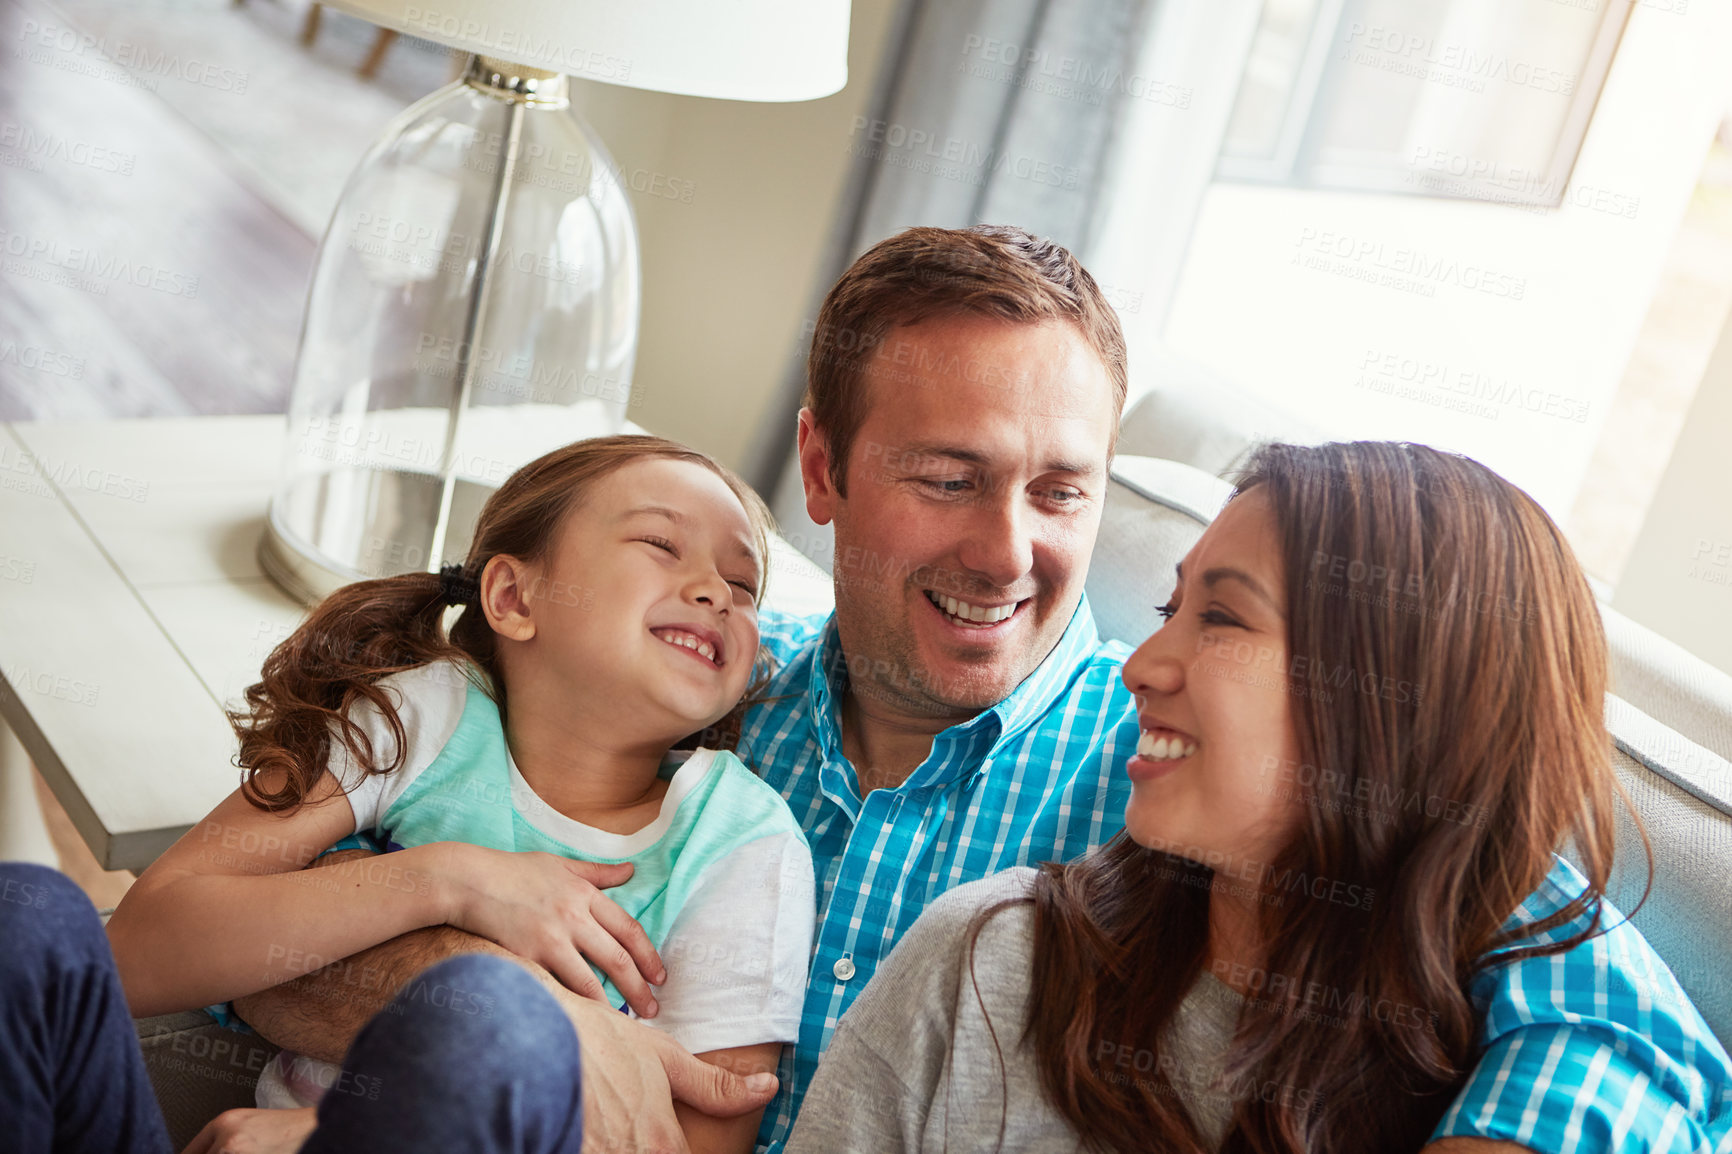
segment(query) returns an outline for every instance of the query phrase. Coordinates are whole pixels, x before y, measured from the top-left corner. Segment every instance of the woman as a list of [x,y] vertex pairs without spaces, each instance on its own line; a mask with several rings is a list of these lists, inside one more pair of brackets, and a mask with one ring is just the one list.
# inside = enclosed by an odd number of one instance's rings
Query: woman
[[[1184,560],[1164,626],[1127,661],[1123,679],[1138,699],[1141,736],[1124,834],[1080,862],[1012,871],[955,890],[930,906],[841,1023],[806,1098],[789,1154],[833,1150],[1389,1151],[1406,1150],[1724,1149],[1732,1130],[1732,1062],[1642,937],[1605,900],[1617,790],[1602,716],[1607,661],[1597,607],[1565,541],[1534,501],[1477,463],[1414,445],[1365,443],[1260,449],[1227,507]],[[1580,871],[1552,854],[1569,841]]]

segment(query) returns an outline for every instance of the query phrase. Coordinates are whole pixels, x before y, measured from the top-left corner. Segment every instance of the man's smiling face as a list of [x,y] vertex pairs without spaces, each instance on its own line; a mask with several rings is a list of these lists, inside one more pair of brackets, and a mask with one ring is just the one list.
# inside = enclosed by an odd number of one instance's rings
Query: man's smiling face
[[865,370],[865,413],[848,454],[845,497],[829,483],[827,442],[803,412],[800,456],[813,520],[835,523],[837,622],[854,690],[900,713],[928,717],[967,716],[1001,702],[1056,646],[1078,603],[1098,528],[1117,413],[1109,373],[1078,329],[1064,322],[1029,324],[968,315],[937,318],[891,330]]

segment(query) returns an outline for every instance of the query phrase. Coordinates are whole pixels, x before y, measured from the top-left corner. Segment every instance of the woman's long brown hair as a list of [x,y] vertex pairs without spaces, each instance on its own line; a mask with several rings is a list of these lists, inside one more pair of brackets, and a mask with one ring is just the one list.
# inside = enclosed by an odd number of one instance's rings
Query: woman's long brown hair
[[[400,765],[405,735],[394,702],[379,682],[391,674],[438,661],[471,662],[486,674],[486,689],[505,711],[506,697],[494,633],[478,603],[466,605],[447,635],[441,575],[419,572],[352,583],[324,597],[301,626],[265,658],[261,680],[244,691],[248,710],[228,715],[239,737],[244,797],[267,811],[293,811],[309,796],[327,767],[333,733],[339,734],[355,763],[369,773],[388,773]],[[717,474],[741,501],[751,523],[761,569],[759,597],[767,586],[772,517],[760,497],[735,474],[703,454],[667,439],[639,434],[584,439],[548,453],[517,470],[485,501],[463,571],[477,580],[489,560],[502,553],[532,564],[546,559],[566,518],[598,481],[632,462],[658,457],[693,462]],[[384,761],[349,714],[362,701],[378,709],[391,729],[393,754]],[[727,746],[736,735],[745,704],[694,739]]]
[[[1602,930],[1600,906],[1612,862],[1615,785],[1603,715],[1608,660],[1599,616],[1587,582],[1559,530],[1531,498],[1473,460],[1397,442],[1266,447],[1253,454],[1234,495],[1261,488],[1272,506],[1285,567],[1289,678],[1301,768],[1281,777],[1307,800],[1299,830],[1264,877],[1305,876],[1360,887],[1358,901],[1319,900],[1291,892],[1261,907],[1266,958],[1233,1040],[1223,1092],[1240,1100],[1221,1149],[1268,1154],[1419,1150],[1473,1066],[1480,1023],[1466,989],[1491,960],[1563,952]],[[1044,865],[1033,886],[1033,992],[1026,1030],[1048,1098],[1094,1151],[1204,1150],[1162,1057],[1163,1032],[1207,961],[1211,869],[1143,847],[1122,835],[1078,863]],[[1567,838],[1587,879],[1587,890],[1557,915],[1517,932],[1502,927],[1542,881]],[[1524,935],[1587,916],[1584,930],[1549,946],[1516,945]]]

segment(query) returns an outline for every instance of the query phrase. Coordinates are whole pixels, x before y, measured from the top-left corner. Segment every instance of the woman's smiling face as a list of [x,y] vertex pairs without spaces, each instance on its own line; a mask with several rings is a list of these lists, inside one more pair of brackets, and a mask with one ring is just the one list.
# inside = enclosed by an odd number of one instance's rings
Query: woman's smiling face
[[1261,489],[1252,488],[1230,502],[1181,563],[1166,623],[1138,648],[1123,667],[1123,681],[1136,698],[1141,736],[1138,753],[1125,766],[1134,786],[1126,812],[1127,831],[1138,844],[1213,866],[1272,861],[1295,827],[1302,804],[1281,769],[1297,760],[1288,663],[1284,567],[1273,511]]

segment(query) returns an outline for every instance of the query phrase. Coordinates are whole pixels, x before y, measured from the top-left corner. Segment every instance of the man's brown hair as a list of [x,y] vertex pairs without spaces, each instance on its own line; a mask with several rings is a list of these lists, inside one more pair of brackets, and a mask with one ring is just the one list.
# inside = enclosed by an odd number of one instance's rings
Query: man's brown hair
[[1128,386],[1125,343],[1118,318],[1092,277],[1066,248],[1013,226],[978,225],[962,229],[912,227],[875,245],[855,261],[827,294],[816,322],[807,367],[806,405],[829,441],[830,477],[838,493],[845,496],[845,473],[852,442],[866,415],[865,380],[867,367],[891,330],[937,317],[968,315],[995,317],[1017,323],[1067,321],[1075,325],[1106,368],[1114,393],[1114,441]]

